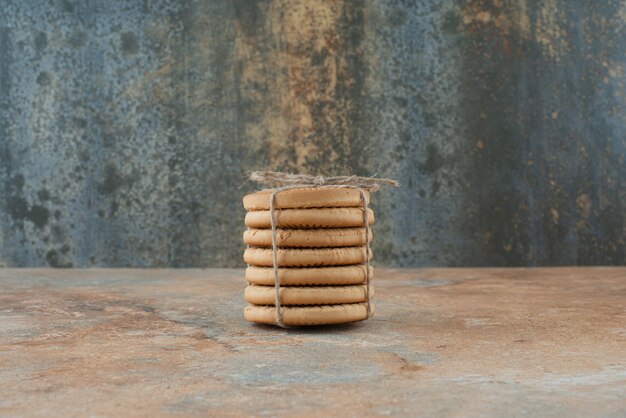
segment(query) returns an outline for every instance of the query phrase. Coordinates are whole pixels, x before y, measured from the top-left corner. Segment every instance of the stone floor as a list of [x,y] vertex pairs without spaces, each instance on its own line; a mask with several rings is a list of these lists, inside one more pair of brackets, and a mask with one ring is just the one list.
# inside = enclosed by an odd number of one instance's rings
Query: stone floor
[[197,270],[0,270],[0,415],[17,416],[338,416],[626,416],[626,268],[561,268],[557,269],[440,269],[402,270],[378,269],[375,276],[377,316],[369,321],[350,325],[286,330],[247,323],[242,319],[244,279],[242,270],[219,269]]

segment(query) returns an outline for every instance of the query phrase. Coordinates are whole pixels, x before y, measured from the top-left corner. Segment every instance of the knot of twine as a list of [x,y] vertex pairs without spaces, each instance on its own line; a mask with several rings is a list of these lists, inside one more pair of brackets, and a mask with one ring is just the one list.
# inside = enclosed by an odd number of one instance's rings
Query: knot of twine
[[353,188],[366,190],[370,192],[374,192],[380,189],[380,186],[385,185],[395,187],[399,186],[398,182],[394,180],[385,178],[350,176],[337,176],[329,177],[287,173],[271,171],[256,171],[249,174],[249,179],[261,183],[273,185],[282,188],[286,187],[290,188],[301,187],[339,187],[343,186]]
[[275,198],[277,194],[283,191],[296,188],[350,188],[359,190],[363,209],[363,218],[365,230],[365,252],[366,276],[365,280],[366,286],[366,315],[368,320],[371,316],[370,279],[370,245],[369,241],[370,231],[367,200],[365,191],[374,192],[380,189],[381,184],[398,188],[398,182],[391,179],[370,177],[348,176],[336,176],[332,177],[316,176],[269,171],[256,171],[249,174],[250,180],[271,185],[277,187],[270,196],[270,203],[269,208],[271,224],[273,267],[274,274],[276,321],[277,325],[283,328],[288,328],[283,320],[281,305],[279,269],[277,255],[278,248],[276,234]]

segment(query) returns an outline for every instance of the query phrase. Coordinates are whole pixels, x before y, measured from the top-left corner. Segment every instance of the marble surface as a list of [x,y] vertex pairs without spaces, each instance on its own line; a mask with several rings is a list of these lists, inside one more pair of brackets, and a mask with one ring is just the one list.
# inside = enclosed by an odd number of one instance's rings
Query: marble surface
[[244,280],[241,269],[175,270],[102,270],[0,269],[0,416],[465,416],[614,416],[626,416],[626,268],[555,268],[543,269],[376,269],[377,314],[372,320],[351,325],[286,330],[248,323],[242,319]]

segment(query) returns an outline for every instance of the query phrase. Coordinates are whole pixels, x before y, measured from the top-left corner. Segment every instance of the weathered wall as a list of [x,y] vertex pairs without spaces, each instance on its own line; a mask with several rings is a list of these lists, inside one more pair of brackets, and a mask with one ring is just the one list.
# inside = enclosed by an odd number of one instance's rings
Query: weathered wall
[[332,1],[40,0],[2,0],[0,10],[0,264],[10,266],[241,266],[242,195],[254,187],[243,182],[247,170],[269,168],[313,173],[376,174],[400,179],[402,189],[379,192],[374,201],[378,221],[374,248],[378,264],[405,266],[438,265],[499,265],[626,264],[626,3],[622,1],[546,0],[437,1],[355,0]]

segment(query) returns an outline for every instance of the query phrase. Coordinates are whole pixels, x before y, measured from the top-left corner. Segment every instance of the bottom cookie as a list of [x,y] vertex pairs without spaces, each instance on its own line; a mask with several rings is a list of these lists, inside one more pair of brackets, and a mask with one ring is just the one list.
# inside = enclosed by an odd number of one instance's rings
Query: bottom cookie
[[[284,324],[292,326],[332,324],[349,323],[367,319],[367,303],[353,303],[351,304],[328,305],[289,307],[281,307],[281,311]],[[270,324],[276,324],[276,309],[272,306],[260,306],[250,305],[244,308],[244,318],[249,321],[257,323]],[[373,301],[371,304],[371,313],[370,317],[374,315],[375,310]]]

